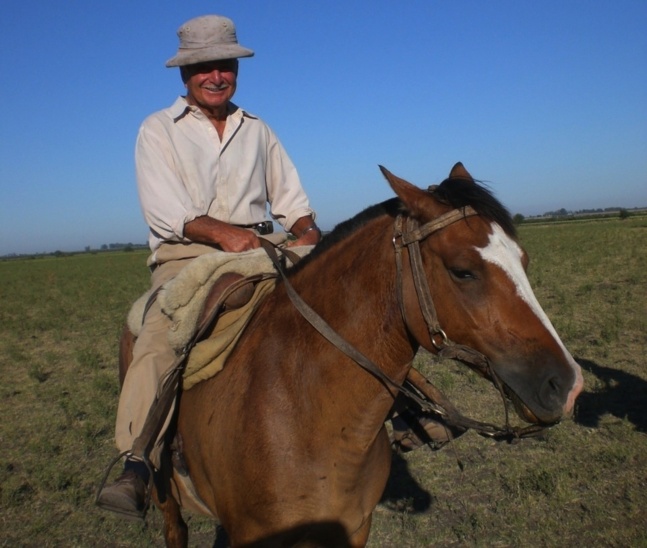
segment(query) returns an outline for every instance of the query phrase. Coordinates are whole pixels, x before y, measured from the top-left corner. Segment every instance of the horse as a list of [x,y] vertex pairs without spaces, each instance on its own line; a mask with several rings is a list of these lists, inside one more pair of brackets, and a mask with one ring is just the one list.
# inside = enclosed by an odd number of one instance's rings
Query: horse
[[[163,510],[166,546],[187,546],[188,532],[180,507],[212,516],[226,532],[232,546],[364,546],[369,536],[372,514],[381,497],[389,475],[392,451],[385,423],[420,346],[435,354],[453,343],[486,357],[490,373],[479,372],[498,383],[525,422],[548,427],[571,415],[583,383],[580,368],[565,347],[533,293],[526,274],[528,258],[519,243],[510,214],[488,189],[477,182],[459,162],[442,183],[425,191],[381,168],[395,196],[338,225],[298,264],[292,267],[255,313],[221,373],[182,393],[178,399],[176,428],[186,468],[203,506],[198,508],[170,489],[176,469],[156,483],[155,503]],[[326,338],[291,304],[290,291],[294,291],[345,341],[379,368],[378,375],[368,372]],[[431,329],[411,257],[418,255],[419,273],[431,299],[435,328]],[[124,344],[121,360],[128,365],[128,343]]]

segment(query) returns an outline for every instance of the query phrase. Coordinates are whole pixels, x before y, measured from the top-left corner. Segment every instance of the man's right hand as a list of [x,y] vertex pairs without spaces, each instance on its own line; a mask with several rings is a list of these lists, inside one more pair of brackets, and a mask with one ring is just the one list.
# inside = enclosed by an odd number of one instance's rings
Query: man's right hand
[[240,252],[258,248],[260,247],[260,242],[258,236],[253,232],[212,218],[207,216],[201,216],[189,222],[184,225],[184,236],[189,239],[197,243],[216,245],[225,252]]

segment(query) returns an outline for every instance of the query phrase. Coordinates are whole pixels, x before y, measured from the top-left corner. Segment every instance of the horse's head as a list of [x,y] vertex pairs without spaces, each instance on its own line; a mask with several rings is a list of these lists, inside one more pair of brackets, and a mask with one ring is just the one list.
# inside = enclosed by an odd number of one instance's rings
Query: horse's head
[[[477,184],[461,164],[456,164],[447,179],[437,187],[424,191],[382,169],[384,174],[406,209],[406,214],[423,226],[456,209],[470,206],[476,215],[466,216],[428,235],[424,234],[419,242],[425,274],[436,309],[439,325],[450,340],[478,351],[487,357],[491,368],[500,380],[520,415],[530,423],[551,424],[570,414],[583,383],[580,368],[567,350],[535,297],[526,274],[528,257],[519,244],[509,213],[486,189]],[[411,275],[403,275],[403,300],[408,329],[420,344],[432,351],[437,347],[429,333]]]

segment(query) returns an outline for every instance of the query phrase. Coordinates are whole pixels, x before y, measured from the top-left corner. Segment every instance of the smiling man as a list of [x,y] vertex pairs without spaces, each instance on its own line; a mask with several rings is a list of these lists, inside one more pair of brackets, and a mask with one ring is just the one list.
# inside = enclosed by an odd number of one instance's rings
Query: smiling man
[[[271,218],[296,237],[289,245],[310,245],[318,242],[320,233],[295,168],[276,136],[264,122],[231,102],[236,90],[239,58],[254,56],[252,51],[239,45],[234,24],[229,18],[208,14],[186,22],[178,31],[180,43],[177,54],[166,63],[166,67],[179,67],[186,94],[177,98],[173,105],[148,117],[141,126],[136,143],[136,174],[141,207],[149,229],[151,288],[154,292],[198,256],[216,250],[240,252],[260,247],[259,235],[281,244],[287,239],[286,233],[274,234],[272,221],[267,218],[268,205]],[[99,506],[128,516],[143,517],[145,509],[148,468],[130,453],[155,399],[160,380],[173,364],[176,356],[168,341],[169,319],[161,312],[158,302],[152,302],[134,348],[132,362],[124,381],[117,414],[116,443],[119,450],[127,455],[124,472],[114,484],[103,489],[97,500]],[[158,467],[164,432],[172,414],[171,409],[154,441],[150,459],[153,466]]]

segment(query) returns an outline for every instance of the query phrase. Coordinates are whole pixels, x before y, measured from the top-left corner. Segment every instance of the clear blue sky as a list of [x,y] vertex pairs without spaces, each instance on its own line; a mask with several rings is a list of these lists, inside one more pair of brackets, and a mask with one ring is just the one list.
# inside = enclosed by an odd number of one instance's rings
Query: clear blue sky
[[421,187],[441,181],[458,160],[476,177],[485,180],[512,212],[533,215],[556,209],[647,206],[647,0],[457,0],[453,1],[337,0],[224,0],[220,1],[112,0],[108,2],[33,0],[4,0],[0,25],[2,120],[0,124],[0,254],[78,250],[114,242],[145,243],[148,232],[141,218],[134,179],[133,148],[139,124],[150,113],[170,105],[183,90],[178,70],[163,67],[177,49],[176,29],[187,19],[207,13],[221,13],[236,21],[239,42],[257,52],[254,58],[242,60],[235,102],[264,119],[276,131],[296,165],[324,230],[391,195],[377,168],[378,163]]

